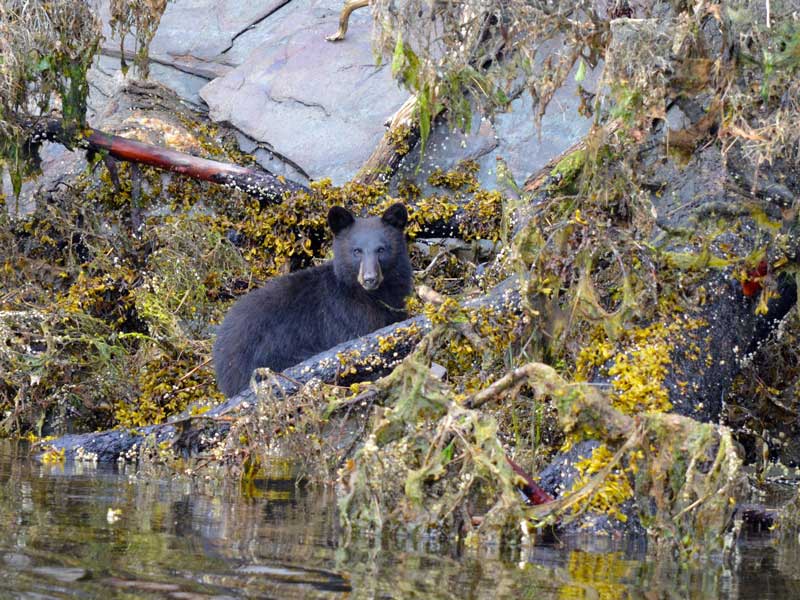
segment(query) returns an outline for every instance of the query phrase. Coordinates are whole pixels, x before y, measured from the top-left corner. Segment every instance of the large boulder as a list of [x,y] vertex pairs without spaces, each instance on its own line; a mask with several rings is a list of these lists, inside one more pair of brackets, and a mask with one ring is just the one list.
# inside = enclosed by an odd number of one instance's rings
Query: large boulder
[[[368,7],[352,13],[346,40],[332,45],[324,38],[336,31],[342,0],[314,0],[303,2],[272,0],[262,3],[201,0],[176,0],[169,2],[150,47],[150,78],[176,91],[186,101],[199,107],[207,104],[212,119],[230,124],[239,131],[242,150],[253,153],[262,165],[274,173],[302,182],[329,177],[338,185],[352,178],[382,138],[385,122],[410,95],[393,80],[388,64],[378,65],[371,43],[372,20]],[[512,103],[510,111],[495,116],[491,121],[475,118],[472,133],[453,131],[444,123],[435,126],[422,160],[418,149],[410,153],[401,165],[398,179],[409,179],[425,188],[426,177],[437,168],[448,170],[463,159],[475,159],[480,167],[478,177],[483,187],[494,188],[496,159],[502,156],[516,180],[520,182],[588,132],[590,120],[577,115],[577,85],[573,80],[555,97],[538,131],[533,123],[529,97],[523,95]],[[110,33],[108,1],[99,3],[106,39],[100,57],[90,74],[93,87],[92,110],[99,113],[106,98],[112,96],[119,79],[119,39]],[[135,51],[133,36],[125,38],[126,54]]]
[[313,2],[291,3],[259,26],[251,35],[261,41],[241,65],[226,75],[213,81],[201,90],[200,95],[209,106],[212,119],[230,123],[249,137],[268,145],[271,150],[298,166],[300,172],[313,179],[329,177],[337,184],[343,183],[352,177],[383,136],[385,121],[407,100],[408,92],[400,89],[392,78],[388,65],[376,66],[369,35],[370,17],[368,11],[359,11],[353,15],[347,40],[337,44],[328,43],[324,38],[336,30],[341,3],[337,0],[319,0]]

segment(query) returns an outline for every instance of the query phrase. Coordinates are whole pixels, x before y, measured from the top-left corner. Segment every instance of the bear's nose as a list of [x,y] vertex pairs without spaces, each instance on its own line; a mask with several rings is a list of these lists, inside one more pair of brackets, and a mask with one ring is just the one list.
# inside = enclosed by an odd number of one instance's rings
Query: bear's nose
[[361,263],[358,275],[358,281],[366,291],[375,291],[381,284],[383,279],[379,263],[375,260],[370,260],[370,257],[366,257]]

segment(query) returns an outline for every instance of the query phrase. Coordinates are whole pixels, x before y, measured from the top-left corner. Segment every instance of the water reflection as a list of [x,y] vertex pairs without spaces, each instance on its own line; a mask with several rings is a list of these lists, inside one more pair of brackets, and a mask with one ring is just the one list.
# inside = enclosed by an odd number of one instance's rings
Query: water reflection
[[432,540],[398,543],[378,550],[374,540],[360,539],[342,548],[335,518],[335,499],[330,492],[299,493],[293,485],[278,481],[264,484],[255,500],[213,483],[127,473],[108,466],[37,465],[28,459],[26,448],[0,441],[0,598],[346,598],[706,598],[800,598],[798,547],[777,547],[766,536],[754,536],[742,543],[731,564],[718,563],[696,570],[646,559],[639,549],[605,548],[604,552],[569,550],[555,544],[522,549],[498,549],[479,552],[444,546]]

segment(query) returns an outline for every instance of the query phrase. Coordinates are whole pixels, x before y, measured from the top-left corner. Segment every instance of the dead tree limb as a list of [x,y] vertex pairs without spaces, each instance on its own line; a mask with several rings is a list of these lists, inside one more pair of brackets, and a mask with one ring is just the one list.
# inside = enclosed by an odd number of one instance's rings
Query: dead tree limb
[[[266,204],[279,204],[299,192],[309,192],[308,188],[300,184],[264,171],[258,171],[236,165],[203,158],[93,129],[89,129],[81,143],[89,149],[106,151],[116,159],[150,166],[175,172],[186,176],[236,189],[255,197]],[[422,238],[461,237],[460,232],[468,217],[463,211],[458,211],[449,219],[424,223],[415,237]],[[52,118],[37,130],[41,138],[62,143],[67,139],[60,122]],[[359,181],[363,183],[375,182],[380,175],[375,172]]]
[[[93,151],[105,151],[115,158],[134,163],[143,164],[170,171],[201,180],[240,190],[268,204],[281,203],[286,197],[298,192],[307,191],[307,187],[264,171],[259,171],[231,164],[198,157],[177,151],[88,128],[83,133],[78,146]],[[64,129],[60,119],[51,118],[44,120],[30,123],[33,134],[32,142],[47,140],[70,146],[75,137]]]
[[[309,189],[300,184],[264,171],[255,170],[228,163],[207,159],[89,128],[77,145],[89,151],[104,151],[116,159],[137,164],[143,164],[178,173],[182,175],[236,189],[257,198],[264,204],[280,204],[296,193],[310,193]],[[73,145],[74,136],[64,129],[59,119],[52,118],[38,121],[30,121],[28,127],[32,132],[31,143],[35,144],[45,140],[69,146]],[[434,221],[423,224],[416,238],[429,238],[460,237],[461,226],[467,222],[467,214],[459,210],[451,219]],[[389,156],[391,150],[380,145],[368,163],[376,165],[391,163],[393,170],[398,167]],[[366,173],[361,183],[373,183],[380,179],[380,173],[387,174],[386,169],[373,171],[366,164],[361,173]],[[413,107],[413,98],[404,105],[410,111]],[[397,116],[398,123],[407,117]],[[312,239],[325,237],[310,235]]]
[[350,15],[354,11],[369,5],[369,0],[345,0],[343,9],[340,14],[338,31],[336,33],[326,37],[326,40],[332,42],[344,40],[348,28]]
[[359,170],[353,180],[366,185],[389,182],[403,159],[418,143],[420,136],[420,130],[418,121],[414,116],[417,100],[416,96],[412,94],[391,118],[386,131],[375,149]]

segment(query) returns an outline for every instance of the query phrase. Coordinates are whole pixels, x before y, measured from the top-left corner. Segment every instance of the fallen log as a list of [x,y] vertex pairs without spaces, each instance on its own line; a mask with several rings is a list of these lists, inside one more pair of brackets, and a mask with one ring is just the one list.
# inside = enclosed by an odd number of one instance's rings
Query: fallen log
[[[254,389],[246,389],[199,416],[181,416],[167,423],[127,430],[121,429],[94,433],[66,435],[53,441],[38,444],[39,458],[49,455],[57,456],[66,460],[95,460],[101,462],[137,459],[143,450],[169,441],[180,454],[201,451],[227,432],[232,415],[243,416],[254,406],[256,395]],[[390,371],[411,352],[422,337],[431,330],[431,322],[421,315],[385,327],[367,336],[346,342],[310,358],[278,374],[272,374],[263,382],[258,381],[260,374],[256,372],[256,385],[269,385],[273,396],[280,398],[290,396],[313,379],[332,384],[347,384],[352,382],[374,380]],[[520,303],[515,279],[510,279],[495,288],[486,295],[464,303],[465,309],[489,306],[506,310],[518,310]],[[196,424],[200,424],[206,444],[196,444],[198,437]],[[182,438],[191,439],[191,443],[181,442]]]
[[404,157],[416,146],[420,138],[420,129],[418,121],[414,116],[417,100],[416,96],[412,95],[391,118],[386,131],[373,152],[358,171],[353,181],[367,185],[390,182]]

